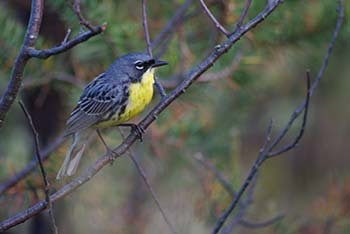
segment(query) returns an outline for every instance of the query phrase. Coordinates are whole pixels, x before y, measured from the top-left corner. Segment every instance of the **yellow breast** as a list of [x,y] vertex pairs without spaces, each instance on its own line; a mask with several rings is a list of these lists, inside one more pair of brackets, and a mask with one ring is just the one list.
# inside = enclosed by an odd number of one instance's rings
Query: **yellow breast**
[[142,77],[141,82],[135,83],[131,83],[129,87],[129,96],[128,103],[125,109],[124,113],[122,113],[119,117],[118,122],[121,123],[129,120],[140,113],[149,104],[152,99],[153,95],[154,73],[154,69],[149,69]]
[[128,103],[123,113],[121,114],[117,113],[109,120],[101,122],[95,125],[95,127],[102,128],[111,126],[115,126],[119,124],[127,121],[137,115],[149,104],[152,99],[153,95],[154,73],[154,69],[150,69],[146,71],[142,77],[141,82],[131,83],[129,87],[129,92]]

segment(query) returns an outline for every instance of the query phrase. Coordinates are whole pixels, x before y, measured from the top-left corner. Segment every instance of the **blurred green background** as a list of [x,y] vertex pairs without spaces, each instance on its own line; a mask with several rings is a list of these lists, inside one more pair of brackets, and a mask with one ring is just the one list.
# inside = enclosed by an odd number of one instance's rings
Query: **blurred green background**
[[[138,158],[157,194],[162,206],[178,233],[209,233],[215,221],[231,198],[211,173],[194,159],[194,155],[201,155],[215,166],[230,182],[235,190],[239,187],[264,140],[269,120],[273,119],[273,133],[277,133],[285,124],[290,114],[305,96],[305,70],[310,69],[313,78],[317,73],[337,19],[336,0],[286,0],[267,19],[243,38],[206,73],[208,77],[217,75],[225,69],[232,68],[230,72],[214,81],[196,83],[183,95],[167,108],[147,131],[143,143],[136,143],[133,147],[134,154]],[[348,18],[350,4],[345,0],[345,19],[324,77],[311,101],[307,126],[304,138],[295,150],[266,162],[260,170],[252,202],[243,219],[253,222],[264,221],[278,214],[284,214],[284,218],[266,228],[248,229],[238,224],[233,233],[300,233],[305,234],[332,233],[350,233],[350,149],[349,145],[350,133],[350,79],[350,47],[349,43],[350,29]],[[63,130],[65,121],[80,95],[81,87],[107,68],[116,57],[131,51],[144,51],[145,47],[141,16],[141,1],[86,0],[81,2],[83,15],[94,24],[108,23],[106,31],[65,53],[42,60],[32,59],[26,67],[20,97],[26,104],[34,119],[43,148]],[[89,182],[67,197],[53,205],[60,233],[170,233],[148,191],[129,157],[126,155],[105,168]],[[167,85],[181,80],[181,74],[201,61],[215,45],[225,39],[216,29],[203,12],[198,2],[193,0],[180,22],[153,51],[169,62],[169,66],[158,70],[159,79]],[[15,102],[0,133],[0,183],[25,166],[33,157],[33,139],[20,107]],[[6,87],[13,62],[21,45],[30,10],[30,0],[1,0],[0,8],[0,92]],[[40,37],[36,45],[38,49],[49,48],[62,42],[68,28],[72,29],[72,37],[83,30],[73,12],[72,1],[62,0],[47,0]],[[41,177],[38,170],[0,197],[0,216],[2,220],[44,198]],[[184,0],[155,1],[149,0],[147,4],[151,39],[156,37]],[[244,4],[243,0],[213,0],[205,1],[222,24],[232,32]],[[46,213],[12,229],[7,233],[50,233],[50,223]],[[66,181],[55,181],[55,175],[62,162],[68,146],[67,142],[54,152],[45,164],[52,187],[57,190]],[[97,138],[84,156],[80,172],[104,153],[103,145]],[[110,146],[116,146],[122,140],[116,128],[103,132]],[[251,19],[264,8],[265,1],[253,1],[247,17]],[[298,131],[297,123],[289,133],[290,140]],[[156,95],[151,106],[157,103],[160,96]]]

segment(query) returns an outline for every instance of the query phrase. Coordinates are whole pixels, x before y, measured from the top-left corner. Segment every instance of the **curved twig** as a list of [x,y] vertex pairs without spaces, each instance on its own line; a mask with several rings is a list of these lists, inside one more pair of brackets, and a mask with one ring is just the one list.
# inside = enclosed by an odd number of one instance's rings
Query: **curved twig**
[[206,14],[210,19],[218,30],[222,32],[224,35],[228,37],[230,34],[230,32],[225,29],[219,22],[211,12],[205,3],[204,0],[199,0],[200,3],[203,9]]
[[22,102],[20,101],[19,100],[19,104],[23,111],[27,119],[32,131],[34,137],[35,147],[35,152],[37,160],[38,160],[40,169],[44,183],[45,200],[48,204],[49,209],[49,213],[52,224],[53,230],[55,234],[58,234],[58,230],[56,224],[54,216],[52,203],[50,199],[50,185],[48,181],[46,172],[43,165],[42,158],[41,153],[40,155],[39,135],[35,127],[31,117],[29,113]]

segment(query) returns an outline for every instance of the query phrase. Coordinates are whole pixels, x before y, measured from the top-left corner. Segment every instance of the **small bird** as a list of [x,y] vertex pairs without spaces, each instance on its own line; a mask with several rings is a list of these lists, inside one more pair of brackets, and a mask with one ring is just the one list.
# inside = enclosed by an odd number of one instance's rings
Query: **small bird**
[[155,80],[154,68],[167,65],[167,62],[155,59],[147,54],[141,53],[130,53],[117,58],[104,73],[100,74],[85,87],[76,107],[75,107],[66,123],[66,128],[63,136],[73,136],[73,141],[67,153],[64,161],[55,179],[73,175],[76,170],[82,155],[94,130],[114,126],[128,126],[135,130],[141,139],[143,131],[138,125],[126,122],[141,112],[150,102],[153,96]]

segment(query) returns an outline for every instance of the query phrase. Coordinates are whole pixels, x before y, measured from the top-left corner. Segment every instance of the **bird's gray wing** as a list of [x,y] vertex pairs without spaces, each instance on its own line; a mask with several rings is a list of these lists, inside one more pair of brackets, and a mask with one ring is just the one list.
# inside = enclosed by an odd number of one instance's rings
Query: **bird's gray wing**
[[87,128],[93,125],[107,117],[108,113],[117,109],[123,99],[123,92],[126,86],[119,82],[114,79],[107,78],[104,73],[97,77],[91,82],[86,87],[83,92],[79,100],[77,105],[70,115],[69,119],[67,120],[66,125],[65,136],[69,135],[76,132]]

